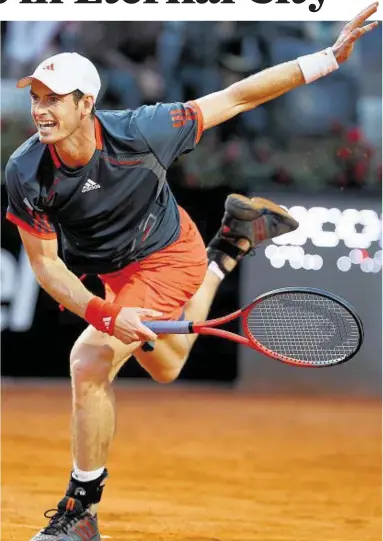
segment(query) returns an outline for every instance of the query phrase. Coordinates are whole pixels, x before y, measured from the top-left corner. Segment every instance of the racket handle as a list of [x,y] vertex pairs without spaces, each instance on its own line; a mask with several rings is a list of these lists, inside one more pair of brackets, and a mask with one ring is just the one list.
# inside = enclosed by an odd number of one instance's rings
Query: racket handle
[[142,323],[147,327],[157,334],[193,334],[192,322],[188,321],[143,321]]

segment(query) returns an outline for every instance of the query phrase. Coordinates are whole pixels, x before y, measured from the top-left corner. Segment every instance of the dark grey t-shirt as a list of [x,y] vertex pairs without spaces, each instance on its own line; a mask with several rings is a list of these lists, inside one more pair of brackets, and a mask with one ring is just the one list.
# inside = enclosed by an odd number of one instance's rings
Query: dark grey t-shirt
[[5,180],[9,201],[7,216],[13,223],[39,237],[49,239],[60,235],[64,262],[74,271],[90,274],[103,274],[116,271],[127,265],[167,246],[178,238],[180,229],[178,207],[166,180],[166,171],[178,156],[193,150],[202,133],[202,116],[197,105],[192,103],[160,104],[153,106],[144,106],[136,110],[97,112],[95,121],[97,148],[90,162],[84,167],[74,170],[67,169],[60,161],[53,147],[40,143],[37,133],[16,150],[7,163]]

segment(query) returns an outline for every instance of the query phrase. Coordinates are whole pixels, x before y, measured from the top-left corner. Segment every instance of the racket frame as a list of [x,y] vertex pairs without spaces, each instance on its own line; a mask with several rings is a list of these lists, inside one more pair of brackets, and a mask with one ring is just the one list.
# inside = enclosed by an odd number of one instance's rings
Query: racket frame
[[[270,291],[259,296],[255,300],[242,310],[242,320],[245,334],[250,343],[249,346],[257,350],[267,356],[291,365],[310,368],[315,368],[336,366],[345,363],[355,356],[361,348],[364,338],[364,330],[362,320],[351,305],[341,297],[329,292],[318,288],[306,287],[286,287]],[[350,354],[340,361],[326,364],[311,364],[306,361],[297,360],[275,352],[264,346],[253,337],[249,329],[247,314],[258,304],[264,300],[276,296],[293,293],[305,293],[325,298],[336,303],[344,308],[351,316],[354,320],[358,328],[360,338],[357,348]]]
[[[364,338],[364,332],[363,323],[353,307],[346,301],[342,298],[332,293],[321,289],[309,287],[293,287],[295,286],[276,289],[262,294],[257,297],[250,303],[246,306],[228,315],[207,321],[192,322],[194,321],[160,322],[154,320],[150,322],[142,322],[159,334],[161,333],[188,334],[197,334],[213,336],[231,340],[241,345],[249,347],[270,358],[277,360],[286,364],[309,368],[329,367],[345,363],[355,356],[361,348]],[[332,301],[343,307],[349,313],[356,323],[359,331],[360,338],[358,346],[354,351],[342,360],[327,364],[311,364],[306,361],[301,361],[275,352],[266,347],[254,338],[249,330],[247,314],[266,299],[276,296],[293,293],[305,293],[318,296]],[[237,319],[241,320],[245,336],[240,335],[217,327]],[[163,326],[163,330],[155,329],[155,325],[159,323]]]

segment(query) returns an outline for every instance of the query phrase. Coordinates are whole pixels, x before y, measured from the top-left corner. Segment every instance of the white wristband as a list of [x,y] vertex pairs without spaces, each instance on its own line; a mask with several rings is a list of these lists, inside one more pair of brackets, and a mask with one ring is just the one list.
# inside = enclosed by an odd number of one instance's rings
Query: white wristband
[[331,46],[325,50],[313,54],[300,57],[297,60],[303,74],[306,84],[308,84],[318,79],[331,73],[339,68],[339,66]]

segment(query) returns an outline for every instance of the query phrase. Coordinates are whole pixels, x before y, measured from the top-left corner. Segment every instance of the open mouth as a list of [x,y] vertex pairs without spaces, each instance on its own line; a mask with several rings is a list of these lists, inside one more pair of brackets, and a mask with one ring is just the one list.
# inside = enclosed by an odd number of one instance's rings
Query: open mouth
[[53,121],[47,121],[43,122],[39,122],[37,123],[38,127],[39,130],[48,131],[49,131],[56,127],[57,123]]

